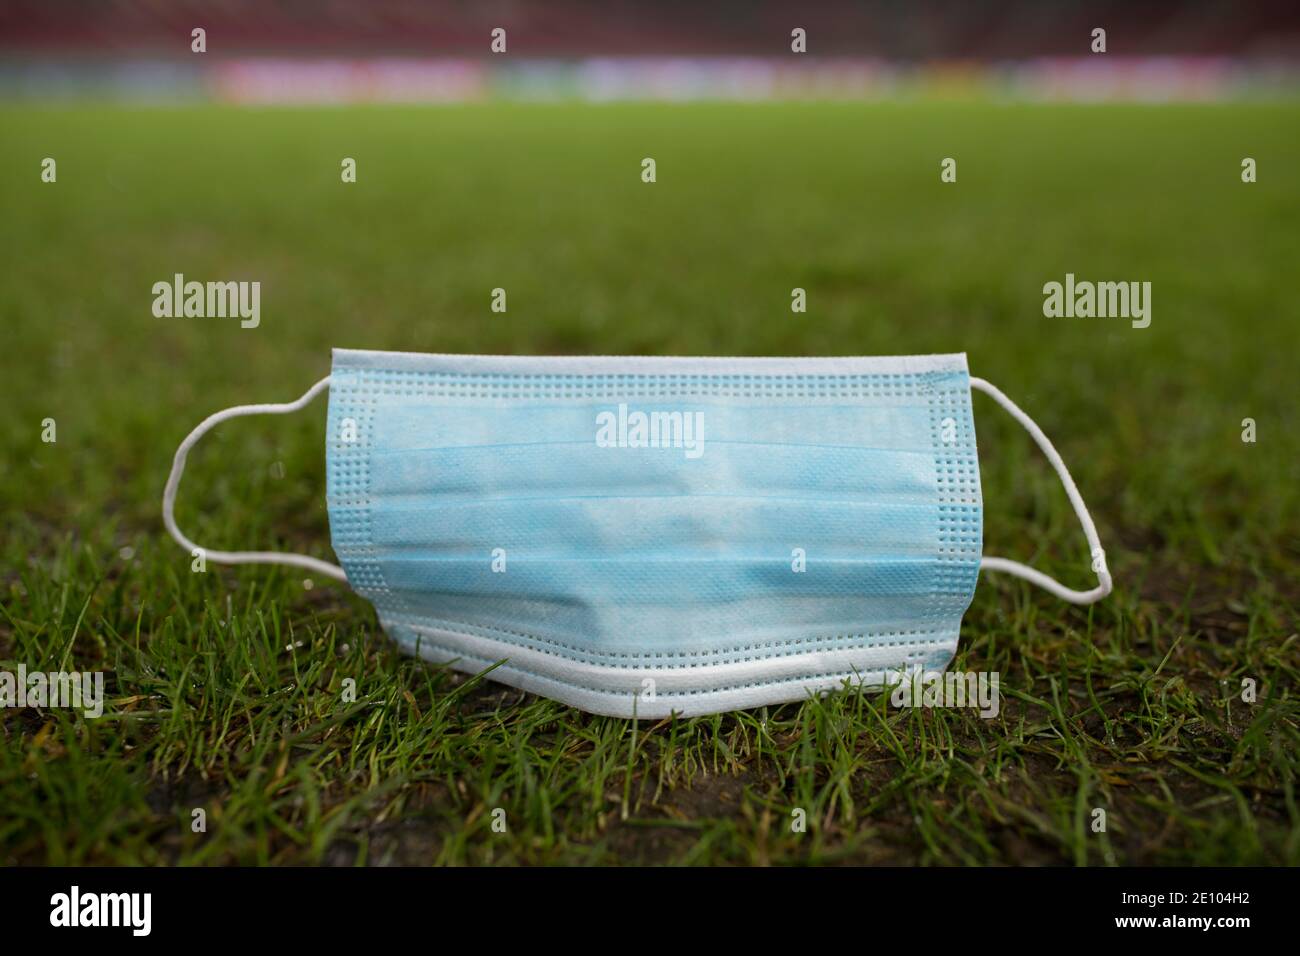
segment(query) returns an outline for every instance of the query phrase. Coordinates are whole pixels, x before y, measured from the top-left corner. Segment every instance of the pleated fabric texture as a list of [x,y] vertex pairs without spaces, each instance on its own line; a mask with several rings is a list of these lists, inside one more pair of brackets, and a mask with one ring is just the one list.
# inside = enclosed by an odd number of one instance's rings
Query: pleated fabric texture
[[[471,674],[504,660],[489,678],[599,714],[648,718],[704,714],[792,701],[846,684],[886,684],[909,666],[941,671],[956,651],[960,622],[974,592],[982,547],[982,501],[965,355],[812,359],[464,356],[334,350],[327,439],[328,502],[332,542],[353,588],[373,602],[384,629],[404,650]],[[637,447],[636,414],[660,422],[660,447]]]

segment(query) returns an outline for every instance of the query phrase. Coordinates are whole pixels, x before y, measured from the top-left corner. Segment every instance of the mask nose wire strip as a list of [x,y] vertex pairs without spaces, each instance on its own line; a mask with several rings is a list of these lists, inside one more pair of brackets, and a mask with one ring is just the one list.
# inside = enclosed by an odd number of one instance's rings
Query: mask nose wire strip
[[1083,529],[1092,556],[1092,569],[1096,574],[1100,584],[1087,592],[1068,588],[1049,576],[1022,563],[1000,557],[986,556],[981,559],[981,570],[1004,572],[1024,579],[1048,591],[1060,599],[1079,605],[1092,604],[1108,595],[1112,589],[1112,580],[1093,520],[1065,464],[1051,442],[1034,421],[1000,390],[985,380],[972,375],[969,386],[990,396],[1021,424],[1042,450],[1057,473]]
[[223,421],[238,417],[263,414],[287,414],[301,409],[330,385],[331,377],[327,376],[315,384],[297,400],[287,403],[257,404],[236,406],[221,410],[207,417],[186,436],[177,449],[163,495],[162,510],[164,524],[173,538],[189,552],[202,551],[206,559],[217,563],[230,564],[250,563],[279,564],[301,567],[340,581],[347,581],[345,572],[337,565],[306,555],[282,552],[252,551],[231,552],[211,550],[194,543],[178,528],[174,516],[175,500],[189,451],[204,434]]

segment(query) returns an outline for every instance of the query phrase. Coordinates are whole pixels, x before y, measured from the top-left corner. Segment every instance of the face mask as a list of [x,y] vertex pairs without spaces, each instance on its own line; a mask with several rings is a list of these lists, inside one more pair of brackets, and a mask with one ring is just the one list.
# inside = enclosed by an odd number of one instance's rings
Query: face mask
[[[598,714],[652,718],[697,715],[792,701],[849,683],[884,686],[908,672],[943,670],[952,658],[980,568],[1017,575],[1074,604],[1090,604],[1111,592],[1111,581],[1095,527],[1065,465],[1043,432],[997,388],[968,374],[965,355],[845,358],[507,357],[334,350],[332,373],[292,403],[237,406],[207,417],[179,446],[164,494],[162,517],[180,545],[218,563],[280,563],[345,581],[374,604],[383,628],[406,652],[474,674],[498,664],[490,678]],[[206,431],[230,417],[295,412],[328,387],[327,496],[332,543],[343,568],[302,554],[202,550],[175,525],[174,500],[189,449]],[[1099,586],[1078,592],[1019,562],[982,555],[982,500],[971,401],[972,388],[988,394],[1024,426],[1055,467],[1084,530]]]

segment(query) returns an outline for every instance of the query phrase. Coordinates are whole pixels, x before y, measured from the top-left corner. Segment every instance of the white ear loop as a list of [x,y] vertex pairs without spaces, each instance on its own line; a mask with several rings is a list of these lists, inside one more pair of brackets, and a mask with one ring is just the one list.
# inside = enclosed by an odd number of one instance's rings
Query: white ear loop
[[1021,424],[1042,450],[1058,475],[1083,529],[1092,556],[1092,569],[1097,576],[1100,585],[1088,591],[1079,591],[1068,588],[1049,576],[1022,563],[1000,557],[984,556],[981,561],[981,570],[1005,572],[1026,580],[1048,591],[1057,597],[1070,603],[1082,605],[1091,604],[1107,596],[1112,591],[1112,580],[1093,520],[1066,466],[1051,442],[1035,422],[1002,392],[984,379],[971,376],[970,386],[989,395]]
[[228,564],[251,563],[280,564],[301,567],[340,581],[347,581],[345,572],[337,565],[306,555],[281,552],[251,551],[230,552],[210,550],[194,543],[178,528],[174,516],[175,499],[189,451],[204,434],[221,422],[236,417],[261,414],[287,414],[301,409],[330,385],[331,377],[326,376],[295,401],[287,403],[243,405],[224,409],[209,416],[190,432],[178,447],[163,494],[162,509],[164,524],[173,538],[189,552],[201,551],[207,560]]

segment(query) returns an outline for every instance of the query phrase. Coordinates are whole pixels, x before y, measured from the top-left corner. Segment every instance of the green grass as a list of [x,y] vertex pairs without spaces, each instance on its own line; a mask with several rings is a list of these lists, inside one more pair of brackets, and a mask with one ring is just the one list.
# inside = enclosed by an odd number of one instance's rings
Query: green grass
[[[1300,503],[1297,372],[1300,110],[1296,105],[1080,106],[917,102],[884,105],[514,106],[334,110],[0,108],[0,369],[0,669],[104,669],[112,698],[100,721],[57,710],[0,711],[0,862],[117,863],[1300,863],[1296,773]],[[282,569],[213,567],[201,576],[161,529],[158,498],[177,442],[204,414],[232,403],[290,400],[328,371],[331,346],[504,353],[871,354],[968,351],[972,368],[1020,402],[1055,440],[1096,517],[1117,583],[1113,597],[1091,608],[1073,608],[1012,579],[981,577],[955,667],[1001,672],[1004,708],[992,721],[968,711],[898,711],[882,696],[847,693],[778,708],[651,724],[599,718],[398,656],[379,630],[371,606],[345,589]],[[210,547],[283,547],[329,556],[321,404],[295,417],[227,423],[192,458],[178,517]],[[1035,561],[1077,588],[1089,584],[1083,543],[1059,484],[1018,426],[977,395],[988,552]],[[150,285],[173,275],[262,281],[262,324],[152,317]],[[1153,324],[1043,318],[1041,286],[1064,276],[1153,282]],[[958,184],[939,184],[942,157],[958,158]],[[358,159],[358,184],[339,183],[341,157]],[[808,315],[788,311],[792,287],[808,289]],[[489,312],[490,289],[507,288],[509,313]],[[1259,183],[1239,181],[1243,156],[1259,161]],[[38,180],[44,156],[58,159],[58,184]],[[657,159],[658,183],[639,182],[642,157]],[[1242,418],[1257,419],[1258,443],[1240,441]],[[807,811],[807,833],[791,833],[792,808]],[[57,420],[57,444],[40,442],[44,418]],[[1258,702],[1240,700],[1242,678],[1258,682]],[[206,809],[207,833],[190,832],[193,809]],[[344,679],[357,681],[357,703],[341,703]],[[1091,831],[1095,807],[1107,810],[1106,833]]]

